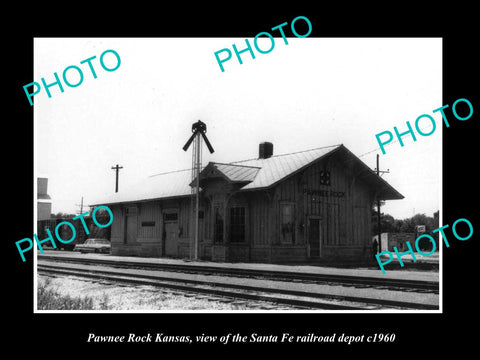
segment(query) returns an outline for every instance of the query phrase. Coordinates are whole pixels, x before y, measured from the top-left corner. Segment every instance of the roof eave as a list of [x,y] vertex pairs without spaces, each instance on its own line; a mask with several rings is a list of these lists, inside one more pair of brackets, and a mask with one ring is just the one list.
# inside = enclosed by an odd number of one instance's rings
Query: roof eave
[[161,201],[174,199],[191,197],[191,194],[185,194],[181,195],[174,195],[165,197],[161,197],[142,199],[131,200],[117,201],[95,202],[97,203],[89,204],[88,206],[112,205],[118,205],[136,203],[140,203],[152,201]]

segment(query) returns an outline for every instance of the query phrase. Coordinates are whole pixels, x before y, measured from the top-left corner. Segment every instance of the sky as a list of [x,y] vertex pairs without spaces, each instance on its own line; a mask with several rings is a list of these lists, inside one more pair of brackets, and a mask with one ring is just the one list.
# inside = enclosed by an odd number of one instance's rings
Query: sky
[[[49,84],[54,81],[54,71],[61,78],[65,68],[74,64],[82,70],[84,79],[78,87],[65,86],[62,94],[57,86],[50,87],[51,99],[43,89],[34,98],[34,120],[35,142],[34,169],[36,176],[48,176],[48,193],[52,199],[52,212],[78,213],[82,196],[85,206],[115,192],[115,171],[110,167],[120,164],[119,189],[132,186],[149,175],[191,168],[191,153],[181,149],[190,136],[192,123],[201,120],[207,124],[207,135],[215,150],[213,154],[203,149],[203,165],[210,161],[227,162],[258,157],[258,143],[268,141],[274,143],[274,154],[288,153],[342,143],[372,169],[376,168],[376,153],[380,154],[380,170],[390,170],[382,177],[403,195],[406,199],[387,201],[382,211],[402,220],[419,212],[430,216],[441,207],[442,125],[441,115],[432,111],[442,106],[442,38],[288,38],[288,45],[280,38],[275,38],[275,47],[269,54],[261,54],[254,49],[255,59],[247,52],[242,54],[243,65],[233,55],[221,71],[213,52],[236,45],[239,50],[245,47],[245,38],[35,38],[34,43],[34,81],[41,83],[41,77]],[[375,135],[397,126],[400,131],[407,131],[407,120],[414,128],[415,120],[422,114],[431,115],[436,121],[436,130],[431,136],[403,137],[404,147],[396,141],[386,146],[386,154],[381,153]],[[102,68],[98,59],[105,50],[114,50],[120,55],[121,63],[117,70],[109,72]],[[117,62],[111,52],[103,57],[107,67],[113,68]],[[80,61],[96,56],[91,62],[97,76],[94,80],[88,65]],[[68,70],[68,78],[73,84],[79,80],[74,70]],[[432,125],[424,119],[418,123],[425,133]],[[269,39],[261,39],[260,48],[269,49]]]

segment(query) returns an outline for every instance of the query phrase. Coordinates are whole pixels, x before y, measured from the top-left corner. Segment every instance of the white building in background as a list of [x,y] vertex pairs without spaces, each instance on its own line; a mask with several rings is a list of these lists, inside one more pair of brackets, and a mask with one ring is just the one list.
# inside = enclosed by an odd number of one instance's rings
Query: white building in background
[[48,182],[48,177],[37,177],[37,220],[45,220],[50,219],[51,215],[51,210],[52,204],[50,196],[47,194]]

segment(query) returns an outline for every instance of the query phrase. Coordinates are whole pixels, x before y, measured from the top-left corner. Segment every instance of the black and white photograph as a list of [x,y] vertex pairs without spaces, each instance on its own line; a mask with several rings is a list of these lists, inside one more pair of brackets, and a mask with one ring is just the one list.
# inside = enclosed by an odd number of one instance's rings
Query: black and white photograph
[[[336,38],[264,37],[251,41],[239,38],[153,39],[83,38],[35,38],[35,79],[42,79],[43,88],[35,97],[37,191],[38,195],[37,232],[40,240],[49,238],[46,228],[57,235],[37,252],[37,310],[186,311],[441,311],[439,246],[428,237],[415,239],[440,227],[442,127],[419,115],[430,114],[441,125],[441,114],[431,112],[442,106],[442,41],[438,38]],[[235,55],[221,67],[213,52],[226,48]],[[59,88],[62,81],[79,86]],[[266,55],[258,49],[274,48]],[[60,80],[52,85],[56,70]],[[388,131],[395,138],[388,143]],[[408,132],[409,126],[420,130]]]

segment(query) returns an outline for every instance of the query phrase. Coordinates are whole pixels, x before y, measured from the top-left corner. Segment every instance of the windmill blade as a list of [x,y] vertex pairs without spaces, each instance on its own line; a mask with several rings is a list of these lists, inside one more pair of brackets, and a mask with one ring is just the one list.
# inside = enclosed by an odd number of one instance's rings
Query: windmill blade
[[208,149],[210,152],[211,153],[215,152],[214,151],[214,150],[205,134],[203,133],[205,132],[201,132],[201,134],[203,138],[204,139]]
[[194,132],[185,145],[184,144],[183,150],[186,151],[187,151],[187,150],[193,141],[195,137],[197,134],[197,132]]

